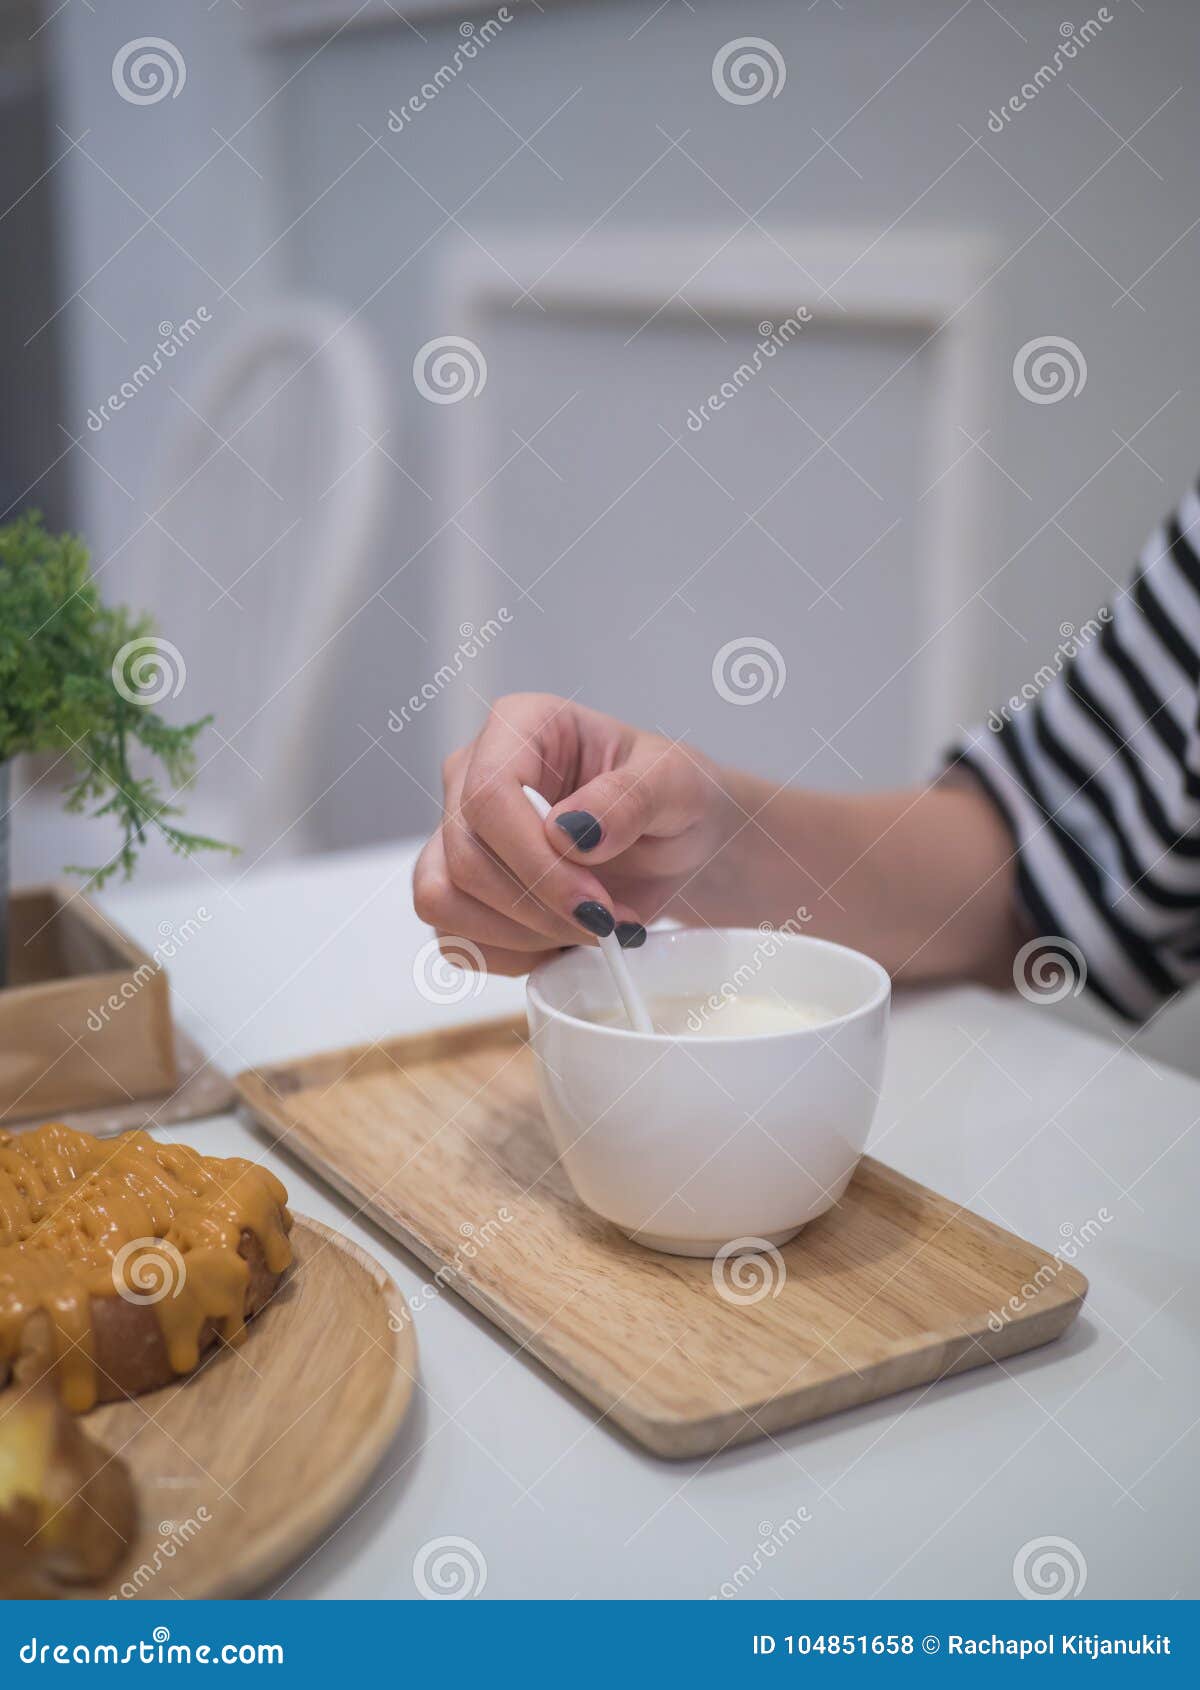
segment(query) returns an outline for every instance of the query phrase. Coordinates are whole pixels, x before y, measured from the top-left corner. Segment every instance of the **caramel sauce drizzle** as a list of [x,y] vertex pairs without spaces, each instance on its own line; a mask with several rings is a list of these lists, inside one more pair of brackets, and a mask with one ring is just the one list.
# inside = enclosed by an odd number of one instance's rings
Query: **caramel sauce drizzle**
[[30,1343],[30,1323],[43,1314],[52,1338],[55,1375],[65,1406],[83,1413],[97,1402],[99,1382],[94,1354],[93,1299],[120,1297],[153,1310],[173,1372],[186,1374],[196,1366],[206,1325],[232,1344],[242,1337],[249,1266],[238,1250],[245,1232],[258,1239],[269,1271],[280,1274],[291,1262],[285,1187],[268,1170],[243,1159],[206,1157],[187,1145],[162,1143],[140,1130],[107,1141],[54,1122],[17,1136],[0,1129],[0,1383]]

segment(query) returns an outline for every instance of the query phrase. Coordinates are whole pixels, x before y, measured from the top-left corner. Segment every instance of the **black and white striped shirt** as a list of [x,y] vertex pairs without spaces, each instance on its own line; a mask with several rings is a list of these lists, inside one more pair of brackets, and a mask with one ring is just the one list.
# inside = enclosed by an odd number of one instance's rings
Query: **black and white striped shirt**
[[970,768],[1002,810],[1017,840],[1018,893],[1035,933],[1067,937],[1086,958],[1088,987],[1120,1014],[1140,1020],[1200,975],[1200,499],[1195,488],[1146,544],[1130,587],[1071,643],[1070,654],[1041,671],[1038,679],[951,753],[952,766]]

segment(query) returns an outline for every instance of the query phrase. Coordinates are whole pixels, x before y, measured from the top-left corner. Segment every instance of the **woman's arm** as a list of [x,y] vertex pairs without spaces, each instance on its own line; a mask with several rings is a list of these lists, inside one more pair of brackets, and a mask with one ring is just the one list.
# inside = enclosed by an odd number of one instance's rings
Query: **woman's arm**
[[720,771],[729,831],[722,845],[667,907],[680,921],[727,925],[805,920],[805,931],[867,951],[898,977],[916,980],[971,978],[995,984],[1010,983],[1013,956],[1025,936],[1014,901],[1014,847],[1011,833],[990,798],[968,778],[916,789],[857,796],[781,788],[744,772]]
[[[806,930],[862,948],[902,978],[1006,980],[1020,936],[1014,911],[1011,837],[994,804],[971,782],[859,798],[785,789],[744,773],[722,770],[697,751],[549,694],[516,694],[498,701],[477,740],[446,760],[444,822],[421,856],[413,882],[418,913],[448,941],[468,939],[495,973],[523,973],[555,949],[614,929],[623,945],[641,942],[644,923],[661,913],[714,926],[805,921]],[[545,822],[534,814],[520,788],[534,786],[553,804]]]

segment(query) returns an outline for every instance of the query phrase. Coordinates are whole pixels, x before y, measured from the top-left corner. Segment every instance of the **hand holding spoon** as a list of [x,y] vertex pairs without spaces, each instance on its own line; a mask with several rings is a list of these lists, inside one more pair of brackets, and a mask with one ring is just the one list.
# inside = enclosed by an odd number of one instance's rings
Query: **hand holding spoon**
[[[615,935],[610,933],[607,937],[599,937],[598,942],[633,1031],[653,1034],[655,1029],[638,989],[634,983],[623,952]],[[541,794],[526,784],[522,789],[535,812],[544,820],[549,814],[552,807]]]

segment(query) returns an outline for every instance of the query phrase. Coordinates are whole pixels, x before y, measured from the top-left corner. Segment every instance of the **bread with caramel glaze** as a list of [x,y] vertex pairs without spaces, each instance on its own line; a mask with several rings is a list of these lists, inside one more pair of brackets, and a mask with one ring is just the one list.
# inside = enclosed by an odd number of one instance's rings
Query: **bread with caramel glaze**
[[163,1143],[144,1131],[106,1140],[54,1123],[15,1136],[0,1129],[0,1383],[50,1374],[67,1409],[80,1414],[98,1403],[154,1389],[195,1368],[202,1354],[218,1339],[238,1343],[247,1320],[268,1301],[291,1259],[286,1189],[267,1169],[243,1159],[206,1157],[188,1145]]

